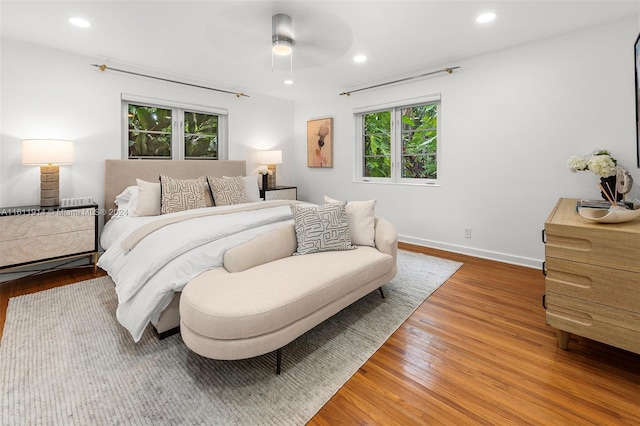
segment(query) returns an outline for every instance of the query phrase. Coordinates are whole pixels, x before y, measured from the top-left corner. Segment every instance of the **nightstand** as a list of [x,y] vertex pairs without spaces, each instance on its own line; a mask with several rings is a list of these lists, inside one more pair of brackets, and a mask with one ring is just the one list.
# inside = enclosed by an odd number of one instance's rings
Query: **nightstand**
[[93,203],[65,207],[55,206],[51,207],[31,206],[24,206],[5,208],[0,208],[0,271],[57,260],[85,257],[91,257],[95,271],[97,267],[98,249],[98,205]]
[[266,190],[260,189],[260,197],[266,200],[280,200],[284,199],[295,200],[297,199],[297,187],[293,186],[276,186],[272,188],[267,188]]

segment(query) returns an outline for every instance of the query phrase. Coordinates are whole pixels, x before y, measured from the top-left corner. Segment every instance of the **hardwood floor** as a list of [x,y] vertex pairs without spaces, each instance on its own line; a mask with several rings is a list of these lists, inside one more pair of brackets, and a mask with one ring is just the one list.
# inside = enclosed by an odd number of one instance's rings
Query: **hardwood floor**
[[[567,352],[558,348],[554,329],[546,326],[541,301],[545,282],[540,271],[442,251],[402,244],[401,248],[463,262],[462,268],[420,306],[416,311],[331,399],[308,424],[316,425],[359,424],[409,425],[414,424],[604,424],[609,425],[640,424],[640,356],[580,337],[572,336]],[[0,286],[0,326],[4,325],[8,297],[93,278],[91,267],[76,270],[55,272]]]

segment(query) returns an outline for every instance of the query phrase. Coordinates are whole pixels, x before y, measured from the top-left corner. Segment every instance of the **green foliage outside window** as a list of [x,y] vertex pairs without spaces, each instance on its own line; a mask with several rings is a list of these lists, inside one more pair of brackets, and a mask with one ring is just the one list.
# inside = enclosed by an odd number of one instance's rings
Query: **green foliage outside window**
[[390,128],[391,118],[391,113],[387,111],[364,115],[364,176],[369,177],[390,177],[391,173],[391,132]]
[[147,157],[156,158],[171,158],[171,135],[172,111],[167,109],[129,104],[128,109],[128,134],[129,158],[143,158]]
[[206,114],[190,112],[184,112],[185,158],[202,158],[204,157],[218,159],[218,116]]
[[402,109],[402,178],[418,178],[437,179],[437,103]]
[[[437,179],[437,114],[438,104],[434,103],[401,109],[401,128],[400,133],[397,137],[401,137],[402,178]],[[391,111],[382,111],[363,115],[364,137],[364,177],[372,177],[391,178],[392,141],[393,137],[391,127]]]
[[[172,158],[172,110],[156,107],[128,104],[128,135],[129,158]],[[184,111],[183,115],[184,119],[184,148],[185,158],[199,158],[218,159],[218,115],[189,112]]]

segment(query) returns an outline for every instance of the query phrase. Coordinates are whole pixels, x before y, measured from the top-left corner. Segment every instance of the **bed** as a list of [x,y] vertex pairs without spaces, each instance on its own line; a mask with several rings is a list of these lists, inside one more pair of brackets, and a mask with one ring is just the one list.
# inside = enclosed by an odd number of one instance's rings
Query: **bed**
[[[261,201],[257,188],[257,177],[247,176],[245,161],[161,160],[105,160],[105,222],[100,239],[104,251],[98,263],[114,280],[119,303],[116,315],[118,320],[131,334],[135,341],[139,340],[150,322],[162,338],[179,331],[179,299],[181,290],[187,282],[204,271],[221,266],[224,251],[292,222],[290,204],[297,201],[287,200]],[[188,193],[176,199],[177,204],[185,203],[190,207],[165,211],[165,206],[172,207],[172,179],[181,184],[203,178],[211,185],[215,196],[204,204],[201,196]],[[159,175],[164,175],[162,212],[156,204],[159,199],[150,201],[149,190],[159,197]],[[241,185],[247,197],[233,198],[242,191],[227,188],[230,183]],[[226,205],[212,205],[214,198]],[[216,192],[217,184],[223,184],[224,188]],[[159,211],[147,211],[152,207]]]

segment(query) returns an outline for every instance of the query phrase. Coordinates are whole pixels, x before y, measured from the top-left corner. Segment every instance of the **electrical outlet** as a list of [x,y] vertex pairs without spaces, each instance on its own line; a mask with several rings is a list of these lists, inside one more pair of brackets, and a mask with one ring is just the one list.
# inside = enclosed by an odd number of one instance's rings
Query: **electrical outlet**
[[471,238],[471,228],[464,228],[464,234],[465,238]]

